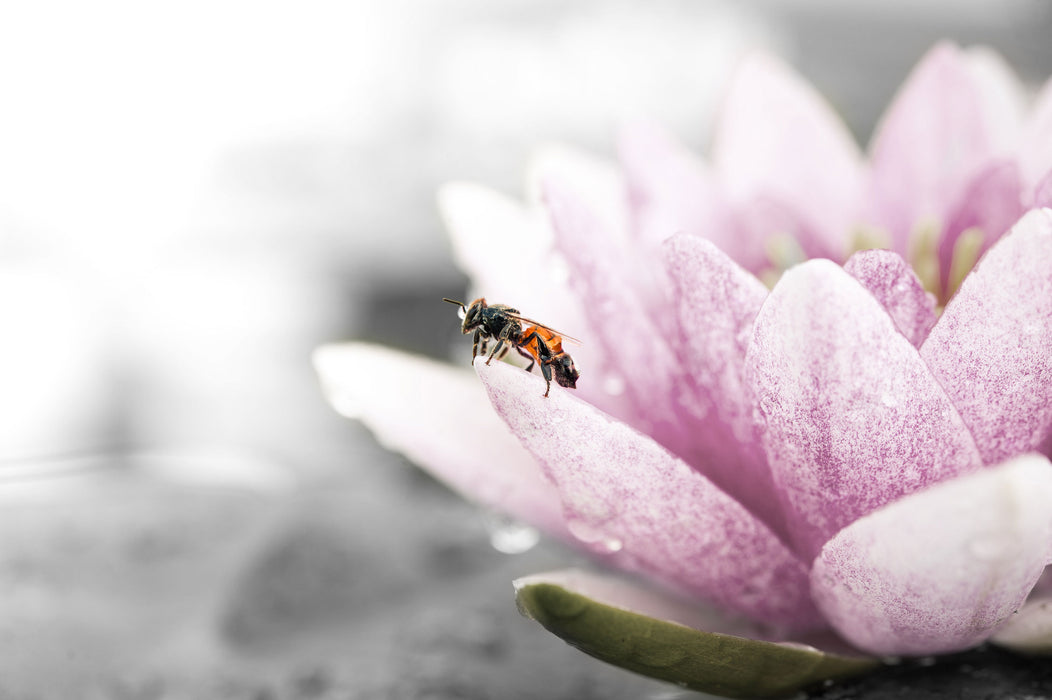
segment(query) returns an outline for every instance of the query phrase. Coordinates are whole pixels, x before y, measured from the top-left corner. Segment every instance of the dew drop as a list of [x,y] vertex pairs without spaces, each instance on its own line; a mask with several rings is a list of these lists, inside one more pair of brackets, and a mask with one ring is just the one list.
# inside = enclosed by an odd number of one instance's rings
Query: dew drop
[[569,531],[579,540],[598,552],[612,553],[620,551],[624,544],[620,539],[607,535],[597,527],[584,520],[576,519],[570,519],[567,524]]
[[539,542],[540,534],[538,530],[521,522],[499,513],[489,513],[485,519],[491,546],[498,551],[507,554],[519,554],[527,552]]
[[602,385],[605,392],[612,396],[617,396],[621,395],[625,392],[626,386],[624,379],[620,376],[611,374],[604,377]]
[[360,419],[363,414],[363,407],[360,401],[355,397],[350,396],[345,393],[338,393],[331,396],[330,401],[337,413],[347,418],[354,419]]
[[567,284],[571,278],[571,270],[569,265],[563,257],[559,256],[553,256],[550,262],[548,272],[550,281],[557,284]]

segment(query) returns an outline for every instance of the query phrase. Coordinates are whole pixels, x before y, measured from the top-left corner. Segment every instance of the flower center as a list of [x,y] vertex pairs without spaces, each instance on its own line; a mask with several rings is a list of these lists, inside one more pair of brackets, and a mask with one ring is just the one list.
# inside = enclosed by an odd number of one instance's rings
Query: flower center
[[[974,226],[960,233],[953,247],[945,286],[943,286],[939,252],[939,240],[944,228],[933,218],[917,223],[911,235],[907,260],[925,289],[934,295],[940,312],[978,261],[986,235],[982,229]],[[797,240],[789,232],[770,235],[765,241],[765,253],[770,264],[757,274],[768,288],[773,288],[786,269],[806,260],[807,256]],[[858,251],[873,249],[891,249],[890,238],[884,229],[860,224],[853,233],[846,257]]]
[[986,236],[982,229],[974,227],[962,231],[955,241],[950,258],[949,268],[944,275],[941,266],[939,252],[939,236],[943,231],[941,226],[932,219],[921,223],[914,230],[911,242],[908,260],[926,290],[935,295],[940,311],[956,292],[963,280],[976,264],[981,253]]

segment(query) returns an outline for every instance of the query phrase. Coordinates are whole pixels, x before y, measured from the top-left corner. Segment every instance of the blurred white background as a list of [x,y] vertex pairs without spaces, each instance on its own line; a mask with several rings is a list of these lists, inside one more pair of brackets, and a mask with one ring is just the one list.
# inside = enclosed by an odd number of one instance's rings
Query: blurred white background
[[822,0],[778,2],[555,2],[551,0],[339,2],[188,2],[171,5],[106,0],[89,4],[69,2],[5,3],[0,19],[0,460],[76,451],[193,443],[296,453],[317,414],[312,411],[308,351],[325,339],[402,332],[391,340],[426,351],[429,337],[450,325],[442,308],[415,304],[460,288],[433,204],[434,189],[449,178],[480,180],[516,194],[529,149],[557,138],[609,153],[617,123],[637,115],[659,119],[693,145],[703,147],[715,102],[736,59],[750,47],[765,46],[792,61],[838,107],[861,140],[911,65],[938,37],[992,44],[1032,81],[1052,70],[1048,4],[1038,0],[845,3]]
[[462,294],[466,282],[454,268],[434,203],[434,190],[447,179],[476,180],[517,195],[529,151],[551,140],[569,141],[609,155],[618,123],[640,115],[658,120],[702,150],[716,103],[738,56],[762,46],[789,60],[832,101],[864,144],[881,110],[917,59],[939,38],[992,45],[1033,85],[1052,74],[1052,6],[1043,0],[894,1],[772,0],[751,2],[488,0],[352,2],[45,2],[0,4],[0,466],[26,473],[63,455],[153,453],[226,455],[280,465],[308,483],[350,474],[376,480],[381,456],[359,429],[329,412],[318,392],[308,356],[315,345],[338,338],[368,338],[441,355],[457,331],[455,316],[438,298]]

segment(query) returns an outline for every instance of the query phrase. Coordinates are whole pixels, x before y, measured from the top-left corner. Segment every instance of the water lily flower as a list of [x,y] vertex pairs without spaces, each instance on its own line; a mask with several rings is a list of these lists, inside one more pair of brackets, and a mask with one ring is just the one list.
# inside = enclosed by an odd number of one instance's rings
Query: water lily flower
[[[872,667],[872,657],[941,654],[993,641],[1032,652],[1052,649],[1052,584],[1040,580],[1052,553],[1052,209],[1052,81],[1028,106],[1018,80],[994,53],[940,44],[923,57],[884,115],[865,156],[825,102],[786,66],[767,55],[754,55],[741,66],[722,105],[708,165],[651,126],[631,126],[621,138],[619,169],[564,149],[544,152],[533,169],[526,207],[477,185],[451,184],[439,195],[457,258],[479,292],[583,339],[573,353],[582,375],[575,392],[555,386],[545,399],[543,379],[508,363],[475,361],[475,372],[367,344],[324,346],[314,360],[335,408],[363,420],[383,443],[407,455],[469,498],[522,519],[657,588],[575,570],[542,574],[515,583],[522,610],[588,653],[640,672],[723,695],[776,695]],[[700,612],[714,608],[731,615],[717,620]],[[825,649],[771,641],[806,640]]]

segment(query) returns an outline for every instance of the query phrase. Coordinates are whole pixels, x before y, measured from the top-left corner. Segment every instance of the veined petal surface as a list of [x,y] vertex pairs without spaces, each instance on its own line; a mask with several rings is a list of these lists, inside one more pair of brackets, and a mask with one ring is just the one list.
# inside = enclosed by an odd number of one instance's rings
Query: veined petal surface
[[763,443],[783,504],[797,551],[807,560],[815,556],[829,537],[858,518],[914,490],[980,467],[981,460],[972,438],[950,400],[913,347],[873,296],[843,269],[828,260],[811,260],[786,272],[766,300],[756,320],[746,360],[746,378],[756,396],[760,416],[764,424]]
[[994,463],[1029,450],[1049,450],[1052,431],[1052,209],[1030,210],[978,263],[940,317],[920,352],[970,428],[986,463]]
[[786,536],[784,518],[772,476],[759,441],[753,414],[753,396],[744,382],[744,359],[754,320],[769,291],[757,278],[739,266],[708,240],[682,233],[669,239],[664,246],[665,266],[671,287],[669,291],[670,309],[677,316],[679,333],[675,346],[686,375],[678,387],[680,404],[687,408],[691,425],[691,453],[683,456],[781,535]]
[[908,263],[897,254],[888,250],[864,250],[856,253],[845,263],[844,270],[861,283],[886,310],[899,330],[915,347],[919,347],[936,322],[935,297],[926,291]]
[[820,618],[810,601],[806,568],[769,528],[703,476],[648,437],[553,385],[549,398],[543,398],[544,381],[509,365],[476,363],[476,368],[497,411],[558,487],[569,529],[621,568],[642,572],[682,591],[696,595],[774,627],[799,629],[820,626]]
[[1018,609],[1052,557],[1052,466],[1044,456],[1026,455],[984,471],[947,481],[904,498],[862,518],[842,530],[827,543],[814,564],[811,576],[815,600],[833,626],[849,641],[868,652],[892,655],[925,655],[966,649],[983,641]]

